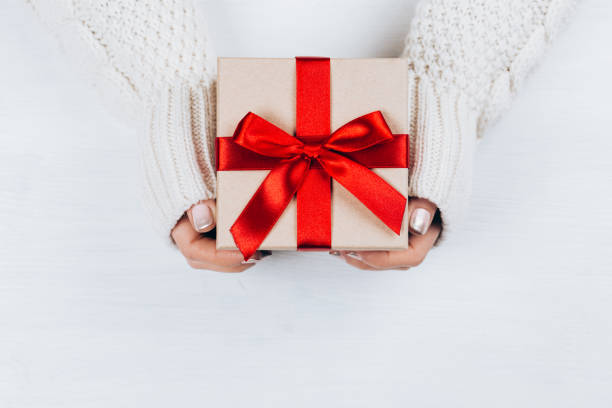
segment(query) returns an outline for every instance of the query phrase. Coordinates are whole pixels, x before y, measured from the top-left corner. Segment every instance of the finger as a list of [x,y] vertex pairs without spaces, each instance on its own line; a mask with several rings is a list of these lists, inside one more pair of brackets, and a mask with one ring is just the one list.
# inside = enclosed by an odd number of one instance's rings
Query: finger
[[355,267],[359,269],[370,270],[375,269],[361,261],[356,257],[351,255],[356,253],[352,252],[350,257],[347,251],[332,250],[328,253],[331,255],[336,256],[343,260],[350,265]]
[[203,270],[209,270],[218,272],[231,273],[238,273],[243,272],[248,269],[256,265],[252,263],[245,264],[235,267],[226,267],[215,265],[209,264],[204,262],[189,260],[187,260],[188,265],[194,269]]
[[420,235],[427,233],[437,211],[437,206],[429,200],[421,198],[410,198],[408,206],[409,216],[409,226],[412,233]]
[[[225,250],[217,250],[215,240],[201,236],[199,232],[195,231],[188,218],[183,217],[177,224],[172,231],[172,236],[181,252],[188,260],[195,261],[204,262],[208,264],[226,267],[235,267],[241,265],[243,260],[243,256],[239,251]],[[255,259],[261,258],[261,255],[258,251],[254,256]]]
[[[353,266],[363,270],[378,270],[391,269],[389,268],[381,268],[375,267],[364,262],[361,256],[358,252],[354,252],[345,252],[341,254],[347,263]],[[409,267],[396,267],[395,269],[409,270]]]
[[215,200],[205,200],[197,203],[190,208],[187,213],[189,220],[195,230],[200,233],[205,233],[215,228],[216,222],[216,204]]
[[348,264],[359,269],[366,270],[375,270],[375,268],[363,262],[359,257],[356,252],[340,251],[340,255],[345,261]]
[[441,229],[439,223],[434,223],[424,235],[411,235],[409,242],[409,249],[401,251],[361,251],[357,252],[363,262],[370,266],[378,269],[403,268],[417,266],[421,264],[432,247],[440,233]]

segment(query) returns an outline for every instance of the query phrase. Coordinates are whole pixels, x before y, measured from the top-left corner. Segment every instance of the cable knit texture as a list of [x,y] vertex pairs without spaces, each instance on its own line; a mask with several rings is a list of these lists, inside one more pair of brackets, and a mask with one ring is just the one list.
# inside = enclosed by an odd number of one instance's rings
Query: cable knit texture
[[[145,180],[146,203],[159,230],[166,236],[187,208],[199,200],[215,197],[215,178],[213,160],[215,129],[215,61],[202,27],[203,20],[190,0],[143,1],[133,0],[102,1],[98,0],[29,0],[37,12],[59,36],[68,52],[89,72],[110,105],[118,106],[131,117],[142,118],[148,126],[142,145]],[[437,204],[441,211],[446,235],[465,216],[470,189],[473,157],[476,139],[507,106],[526,74],[567,15],[573,2],[569,0],[425,0],[420,3],[402,55],[410,61],[409,96],[411,102],[411,164],[410,195],[426,198]]]

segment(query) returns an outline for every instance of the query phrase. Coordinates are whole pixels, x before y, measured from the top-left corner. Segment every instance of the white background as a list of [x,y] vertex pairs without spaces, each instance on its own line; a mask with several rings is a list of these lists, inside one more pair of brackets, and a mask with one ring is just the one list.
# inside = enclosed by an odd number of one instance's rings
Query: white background
[[[0,5],[0,407],[239,407],[243,406],[416,407],[606,407],[612,406],[612,145],[611,67],[612,7],[606,0],[585,1],[517,96],[513,107],[478,146],[471,213],[462,231],[432,253],[421,267],[408,271],[365,272],[352,269],[325,253],[278,253],[242,275],[190,270],[177,252],[155,238],[141,209],[137,133],[116,121],[101,103],[95,90],[84,84],[46,31],[19,1],[9,0]],[[220,55],[288,56],[309,54],[339,56],[392,56],[399,53],[413,11],[413,1],[264,1],[259,12],[253,2],[208,0],[210,29]]]

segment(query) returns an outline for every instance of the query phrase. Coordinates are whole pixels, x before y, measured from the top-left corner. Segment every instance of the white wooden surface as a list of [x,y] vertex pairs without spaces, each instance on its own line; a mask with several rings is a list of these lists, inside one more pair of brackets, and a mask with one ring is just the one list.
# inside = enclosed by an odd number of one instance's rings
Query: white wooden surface
[[[284,406],[375,407],[609,407],[612,403],[612,205],[611,68],[612,6],[605,0],[587,0],[522,90],[513,107],[480,144],[476,164],[472,210],[467,225],[453,240],[435,250],[421,267],[412,271],[366,272],[353,270],[326,254],[276,254],[248,273],[233,275],[189,270],[177,252],[164,246],[152,235],[141,210],[136,132],[117,123],[101,104],[95,91],[84,85],[53,42],[19,1],[9,0],[0,5],[0,407],[197,407]],[[207,2],[212,16],[211,29],[221,55],[281,55],[387,56],[398,53],[413,6],[409,1],[389,0],[387,12],[374,9],[374,2],[262,2],[270,22],[293,12],[301,21],[287,20],[280,36],[246,23],[254,8],[244,1]],[[330,13],[308,30],[312,8]],[[350,23],[353,16],[365,25],[365,33]],[[339,10],[351,5],[344,21]]]

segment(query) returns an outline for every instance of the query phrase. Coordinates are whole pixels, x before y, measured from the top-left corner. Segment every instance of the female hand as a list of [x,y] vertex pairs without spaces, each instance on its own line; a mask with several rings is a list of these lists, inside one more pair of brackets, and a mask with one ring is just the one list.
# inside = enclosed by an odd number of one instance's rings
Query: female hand
[[187,262],[192,268],[212,270],[222,272],[241,272],[253,266],[256,261],[271,253],[268,251],[258,251],[249,261],[244,261],[241,253],[236,250],[217,250],[215,239],[216,235],[214,230],[216,223],[215,219],[216,209],[215,200],[205,200],[196,204],[189,209],[172,230],[171,235]]
[[441,226],[436,205],[426,199],[416,198],[411,198],[408,205],[410,233],[409,248],[401,251],[330,251],[330,254],[340,256],[349,264],[361,269],[368,270],[401,269],[408,269],[421,263],[435,243],[441,232]]

